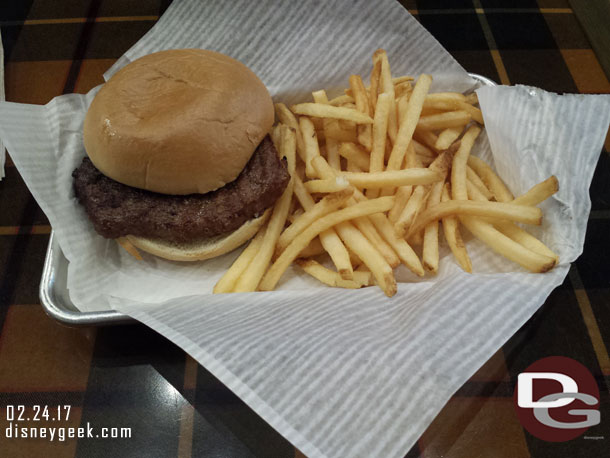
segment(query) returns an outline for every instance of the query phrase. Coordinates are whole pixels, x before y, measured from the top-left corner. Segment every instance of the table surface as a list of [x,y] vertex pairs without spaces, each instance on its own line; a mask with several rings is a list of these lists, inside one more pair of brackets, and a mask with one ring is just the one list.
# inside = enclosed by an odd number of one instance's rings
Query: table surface
[[[51,226],[35,202],[9,157],[0,193],[0,457],[92,457],[103,456],[192,457],[303,456],[199,364],[173,344],[144,326],[75,329],[64,327],[47,317],[39,304],[38,287]],[[591,186],[592,207],[583,255],[574,263],[564,283],[552,293],[544,305],[454,396],[406,456],[410,457],[513,457],[608,456],[610,436],[610,361],[608,354],[610,339],[610,262],[605,252],[610,231],[610,141],[607,137]],[[567,0],[457,0],[450,2],[430,0],[402,2],[466,69],[505,84],[527,84],[558,92],[583,93],[610,93],[609,82]],[[103,81],[101,74],[151,27],[169,4],[169,0],[4,1],[0,5],[0,24],[4,46],[6,99],[17,102],[43,104],[58,95],[74,92],[83,93]],[[571,356],[592,371],[600,389],[602,422],[584,436],[562,444],[540,441],[523,429],[515,414],[512,397],[517,374],[536,360],[549,355]],[[63,442],[40,439],[7,439],[7,405],[25,405],[25,416],[33,415],[37,406],[71,405],[70,417],[62,426],[131,427],[131,439],[67,439]]]

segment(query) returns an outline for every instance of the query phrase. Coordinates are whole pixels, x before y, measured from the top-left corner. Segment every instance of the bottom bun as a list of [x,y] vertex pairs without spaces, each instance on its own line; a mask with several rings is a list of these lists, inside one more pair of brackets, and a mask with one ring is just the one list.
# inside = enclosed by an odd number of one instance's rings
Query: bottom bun
[[228,234],[209,238],[186,244],[179,244],[157,239],[145,238],[136,236],[128,235],[127,240],[140,250],[141,250],[165,259],[177,261],[195,261],[213,258],[229,252],[235,249],[250,240],[266,222],[270,215],[272,209],[268,209],[263,215],[255,219],[249,220],[236,230]]

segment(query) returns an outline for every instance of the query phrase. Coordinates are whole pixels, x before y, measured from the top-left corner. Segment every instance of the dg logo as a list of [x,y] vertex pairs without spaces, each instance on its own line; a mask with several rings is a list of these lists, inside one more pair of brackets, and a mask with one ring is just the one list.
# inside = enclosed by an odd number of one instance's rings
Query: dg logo
[[571,440],[581,435],[590,427],[600,423],[599,400],[599,389],[593,376],[587,368],[575,360],[566,357],[554,356],[538,360],[518,375],[517,385],[513,396],[518,417],[523,426],[533,435],[545,441],[560,442]]

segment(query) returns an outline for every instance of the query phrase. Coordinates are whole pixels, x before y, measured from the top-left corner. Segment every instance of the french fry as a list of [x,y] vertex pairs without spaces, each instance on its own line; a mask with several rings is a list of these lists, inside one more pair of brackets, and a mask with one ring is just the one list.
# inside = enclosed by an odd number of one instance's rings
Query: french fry
[[[428,195],[426,187],[422,186],[417,186],[413,191],[408,201],[398,213],[398,208],[394,213],[399,215],[394,222],[395,231],[398,236],[403,237],[415,220],[418,214],[425,206],[426,200]],[[434,158],[436,159],[429,166],[428,170],[438,173],[441,181],[444,181],[450,167],[452,158],[452,154],[447,151]],[[410,153],[407,157],[408,161],[408,165],[414,164],[417,159]]]
[[243,271],[235,283],[234,288],[234,292],[242,292],[255,291],[269,264],[275,250],[275,246],[281,232],[283,230],[292,201],[294,182],[298,178],[295,173],[296,159],[296,140],[291,138],[292,130],[288,128],[288,130],[284,130],[284,140],[281,144],[282,148],[281,154],[286,157],[291,178],[281,197],[274,205],[261,245],[253,258],[249,264],[247,270]]
[[350,188],[326,196],[312,207],[308,209],[289,226],[284,230],[277,241],[276,253],[278,257],[293,239],[310,225],[318,219],[338,209],[353,195],[354,189]]
[[460,93],[454,92],[443,92],[439,93],[431,93],[427,95],[424,102],[424,106],[429,107],[434,107],[439,106],[444,109],[444,104],[454,102],[452,103],[466,102],[466,96]]
[[344,190],[349,187],[350,183],[346,178],[342,177],[338,177],[334,179],[321,180],[319,179],[310,180],[304,183],[306,188],[309,193],[334,193],[339,191]]
[[385,50],[379,49],[374,54],[373,59],[378,58],[381,62],[381,67],[380,82],[381,90],[380,92],[388,94],[389,98],[389,111],[387,131],[388,135],[394,144],[398,130],[397,115],[397,111],[395,99],[395,91],[393,81],[392,83],[391,71],[387,54]]
[[471,116],[473,120],[482,125],[484,124],[484,121],[482,113],[480,109],[472,106],[472,105],[465,102],[463,103],[459,103],[457,107],[460,111],[461,110],[468,112]]
[[423,129],[416,129],[413,135],[415,140],[426,146],[434,151],[438,151],[435,146],[438,140],[438,136],[431,131]]
[[490,191],[485,184],[471,167],[467,165],[466,169],[467,177],[468,181],[472,183],[477,189],[487,200],[491,200],[493,198],[493,194]]
[[293,113],[287,108],[285,104],[281,103],[277,103],[273,106],[275,107],[275,111],[280,123],[287,125],[295,130],[295,135],[297,152],[302,161],[306,163],[306,158],[304,145],[302,136],[300,130],[298,121]]
[[275,205],[264,236],[262,244],[254,258],[249,265],[247,270],[244,271],[235,284],[234,292],[248,292],[256,290],[270,262],[275,250],[275,246],[281,232],[284,227],[292,197],[294,182],[294,177],[288,184],[282,195]]
[[[346,130],[351,131],[355,131],[357,134],[358,128],[358,127],[366,125],[366,126],[370,126],[370,124],[357,124],[351,121],[344,120],[340,119],[341,120],[336,120],[340,128]],[[351,110],[355,110],[355,108],[349,107],[343,107],[343,108]]]
[[125,237],[120,237],[116,239],[118,240],[117,241],[122,248],[129,254],[137,260],[142,261],[143,259],[137,248]]
[[361,217],[353,220],[352,222],[356,227],[371,243],[384,258],[391,268],[395,268],[400,264],[400,260],[392,248],[381,236],[368,217]]
[[326,93],[326,91],[322,89],[323,90],[313,91],[312,93],[312,97],[315,103],[321,103],[328,104],[328,99]]
[[425,116],[421,116],[417,124],[417,128],[427,130],[432,130],[445,129],[451,127],[457,127],[466,125],[473,118],[468,112],[460,110],[461,111],[453,111]]
[[413,246],[419,246],[423,245],[424,237],[424,231],[422,230],[412,235],[407,238],[408,243]]
[[290,175],[292,176],[295,174],[296,166],[296,133],[294,129],[286,125],[282,124],[281,133],[280,139],[281,138],[279,151],[283,157],[286,157],[287,161],[287,168]]
[[315,237],[306,248],[299,253],[299,258],[309,258],[320,255],[326,253],[325,249],[321,242],[319,237]]
[[370,80],[371,82],[369,94],[370,109],[370,113],[374,114],[376,110],[377,99],[379,91],[380,78],[381,74],[381,61],[377,59],[373,58],[373,67]]
[[355,271],[353,280],[344,280],[338,273],[323,266],[314,260],[308,259],[297,259],[295,262],[307,273],[321,282],[332,287],[338,287],[352,289],[357,289],[364,286],[368,286],[372,284],[372,274],[369,272]]
[[374,189],[412,185],[429,184],[440,181],[443,177],[436,171],[424,168],[411,168],[413,169],[394,170],[390,170],[379,172],[365,172],[361,173],[343,172],[340,174],[354,186],[361,189],[365,188],[367,189],[376,188]]
[[415,149],[413,140],[407,150],[407,154],[405,157],[403,168],[426,168],[430,166],[437,159],[438,155],[427,156],[427,154],[423,155],[418,154]]
[[461,134],[464,128],[461,127],[450,127],[445,129],[439,133],[438,138],[434,146],[439,150],[444,150],[448,148]]
[[558,180],[555,176],[551,176],[546,180],[534,186],[524,194],[514,199],[512,203],[523,205],[528,205],[533,206],[542,202],[557,192],[559,188]]
[[448,150],[438,155],[428,169],[439,174],[442,178],[444,180],[449,172],[452,164],[453,158],[453,151]]
[[315,202],[305,187],[303,181],[297,175],[294,179],[294,187],[293,191],[295,196],[299,202],[302,208],[306,211],[312,208],[315,204]]
[[493,194],[498,202],[509,202],[515,199],[513,195],[498,175],[493,171],[489,165],[479,158],[475,156],[468,156],[468,164],[479,176],[488,188]]
[[[363,216],[389,210],[393,204],[394,197],[390,196],[358,203],[327,215],[317,220],[295,238],[286,248],[266,273],[259,285],[260,289],[266,291],[272,290],[288,267],[305,247],[318,235],[323,231],[335,226],[340,236],[344,236],[341,223]],[[393,278],[392,270],[380,254],[373,248],[363,235],[356,243],[346,242],[355,253],[369,266],[377,281],[382,287],[387,286],[384,290],[388,295],[393,295],[395,291],[395,283],[393,288],[388,284],[386,276],[387,272]],[[388,269],[376,270],[377,262],[373,263],[373,266],[369,265],[360,245],[364,247],[368,245],[372,248],[371,252],[381,260],[380,265],[385,265]]]
[[[379,172],[383,170],[384,166],[384,155],[386,147],[387,132],[388,126],[388,120],[390,113],[390,94],[383,93],[378,96],[374,120],[372,136],[372,147],[370,157],[369,172]],[[378,196],[378,190],[367,189],[367,197],[374,198]]]
[[402,123],[406,114],[408,106],[409,94],[403,94],[398,100],[396,104],[397,106],[397,114],[399,126]]
[[[545,272],[551,269],[557,262],[554,258],[537,253],[516,242],[496,229],[489,223],[479,218],[465,215],[458,217],[463,225],[476,237],[495,251],[510,260],[533,272]],[[466,139],[470,132],[478,132],[471,130],[478,128],[472,127],[464,136],[460,150],[455,154],[452,170],[452,193],[454,199],[463,200],[468,199],[466,164],[473,166],[470,160],[474,157],[469,155],[474,138]],[[486,167],[472,168],[486,181],[479,170],[486,170]],[[469,202],[473,204],[495,204],[492,202]],[[456,201],[451,201],[439,204],[446,205]],[[499,199],[493,187],[489,187]],[[479,166],[479,161],[473,161]],[[473,138],[477,135],[470,134]],[[480,161],[488,168],[487,164]],[[495,202],[496,205],[503,202]]]
[[[415,253],[405,240],[396,236],[392,225],[383,214],[372,214],[369,218],[373,223],[376,229],[398,256],[399,260],[420,277],[424,275],[424,271],[420,261]],[[336,176],[336,172],[334,172],[322,157],[313,161],[313,164],[316,169],[317,173],[324,177],[329,177]],[[357,189],[354,193],[354,200],[362,202],[367,200],[365,196]]]
[[453,199],[460,200],[467,200],[467,194],[466,181],[467,175],[466,168],[471,158],[470,153],[476,139],[480,133],[481,129],[476,126],[471,126],[464,135],[461,140],[460,146],[453,159],[451,181]]
[[245,270],[246,270],[260,249],[262,245],[266,230],[266,225],[257,232],[256,236],[252,239],[248,245],[216,284],[213,290],[213,294],[228,293],[233,292],[236,283]]
[[[369,219],[365,218],[356,218],[353,222],[361,233],[373,244],[389,265],[393,268],[400,264],[400,260],[392,248],[379,234]],[[336,170],[333,170],[327,162],[321,156],[314,159],[312,162],[317,174],[325,179],[334,180],[339,176]],[[356,199],[350,199],[347,205],[352,205],[356,203]],[[348,163],[349,168],[358,169],[354,164]],[[360,196],[362,194],[358,192]]]
[[[321,243],[331,258],[337,270],[344,279],[351,279],[353,274],[353,270],[348,251],[334,230],[331,228],[320,233],[319,238]],[[294,192],[302,207],[307,211],[314,207],[315,202],[306,189],[302,181],[297,177],[294,178]]]
[[357,124],[373,124],[373,119],[366,114],[362,113],[355,109],[322,104],[310,103],[302,103],[291,106],[291,110],[296,114],[308,116],[315,118],[328,118],[355,122]]
[[358,140],[361,145],[368,151],[370,151],[372,144],[372,130],[371,125],[361,125],[357,126],[358,136]]
[[345,161],[345,171],[350,172],[355,172],[360,170],[354,162],[348,159],[348,160]]
[[305,175],[310,178],[315,178],[315,171],[311,164],[312,159],[320,154],[318,139],[312,121],[306,117],[301,117],[299,120],[299,125],[303,138],[306,158],[305,161]]
[[[439,263],[439,233],[438,220],[433,220],[424,227],[422,258],[422,262],[425,269],[434,274],[437,274]],[[427,208],[431,208],[440,203],[441,199],[442,191],[444,187],[444,183],[439,181],[432,186],[427,204]]]
[[395,205],[388,214],[388,218],[393,224],[397,221],[400,215],[407,203],[413,191],[413,186],[401,186],[397,191],[395,195],[396,199]]
[[[286,157],[291,180],[284,194],[266,214],[272,216],[215,288],[214,292],[272,290],[293,261],[308,274],[329,286],[349,288],[368,287],[374,280],[388,297],[396,294],[397,286],[392,269],[402,263],[416,274],[437,273],[439,266],[439,222],[452,253],[463,270],[472,273],[473,266],[462,238],[460,224],[494,251],[534,272],[545,272],[559,262],[557,254],[535,237],[515,223],[541,224],[542,211],[535,206],[558,190],[557,178],[551,177],[516,198],[490,166],[470,153],[479,134],[484,121],[475,92],[465,95],[453,92],[430,93],[432,78],[424,73],[415,82],[410,76],[392,77],[387,53],[380,48],[374,53],[370,87],[365,87],[360,75],[351,75],[344,94],[329,100],[324,89],[312,93],[314,102],[292,105],[274,104],[279,123],[269,132],[280,155]],[[310,257],[328,253],[337,270],[329,269]],[[422,260],[410,246],[422,245]]]
[[[396,235],[393,225],[386,216],[378,214],[369,216],[377,230],[392,248],[403,264],[413,272],[419,276],[424,276],[424,271],[419,259],[415,253],[406,241]],[[357,189],[355,192],[355,200],[360,201],[366,199]],[[399,199],[400,190],[405,189],[413,189],[413,186],[402,186],[398,188],[396,198]],[[408,164],[419,168],[421,165],[415,158],[413,163]],[[399,205],[396,201],[392,211]],[[412,156],[408,154],[407,159]]]
[[427,107],[423,107],[422,110],[420,118],[423,117],[442,114],[451,111],[456,111],[454,110],[443,110],[435,109]]
[[[482,125],[484,123],[481,111],[477,108],[466,102],[466,97],[460,94],[446,93],[441,97],[431,97],[427,98],[424,104],[424,109],[435,109],[445,111],[462,110],[468,112],[471,116],[473,120]],[[434,96],[438,94],[430,94]]]
[[[405,155],[404,166],[406,168],[422,168],[422,163],[418,156],[412,141],[407,148],[407,154]],[[435,159],[438,156],[434,156]]]
[[555,265],[556,261],[551,257],[542,255],[531,250],[514,241],[496,229],[490,224],[473,217],[459,217],[462,224],[476,237],[486,244],[493,250],[510,260],[533,272],[542,273],[548,271]]
[[435,158],[439,154],[438,150],[430,148],[421,143],[414,138],[409,145],[412,146],[415,151],[417,155],[427,157]]
[[[395,88],[400,85],[414,81],[414,77],[404,75],[406,76],[394,77],[391,80]],[[345,90],[346,95],[353,96],[353,93],[350,87]],[[370,94],[372,86],[366,86],[365,88],[367,95]],[[372,74],[371,81],[374,79]],[[378,79],[380,75],[377,75]]]
[[[304,211],[306,211],[299,207],[299,205],[296,200],[292,199],[292,203],[290,205],[290,210],[288,210],[288,217],[285,219],[291,224],[294,222],[295,218],[304,212]],[[294,193],[294,188],[293,191]]]
[[420,186],[415,187],[408,201],[399,216],[394,226],[394,230],[399,237],[404,237],[416,218],[421,209],[424,207],[427,199],[427,192],[425,186]]
[[432,82],[432,78],[428,75],[423,74],[419,77],[411,95],[405,116],[402,123],[400,124],[396,139],[394,143],[387,167],[388,170],[398,170],[402,164],[408,146],[411,141],[413,134],[417,125],[426,95]]
[[478,97],[476,93],[477,92],[472,92],[472,93],[465,95],[465,99],[464,101],[469,104],[474,105],[478,104]]
[[355,268],[355,272],[359,272],[370,273],[370,271],[366,265],[361,263],[360,263],[356,269]]
[[[398,170],[402,164],[407,151],[408,146],[412,139],[414,131],[421,113],[423,102],[431,84],[432,80],[430,76],[423,74],[419,78],[411,94],[406,112],[400,125],[396,140],[394,144],[388,160],[387,170]],[[394,188],[390,187],[382,190],[380,195],[390,195],[394,193]]]
[[419,276],[424,276],[424,271],[421,262],[416,254],[408,243],[404,239],[397,236],[392,225],[384,215],[380,214],[374,214],[369,217],[372,221],[376,228],[382,236],[393,249],[398,256],[401,262],[414,273]]
[[[323,130],[326,140],[326,155],[331,166],[335,168],[340,168],[340,162],[338,150],[340,148],[337,140],[327,135],[330,131],[332,125],[336,125],[338,124],[336,120],[328,119],[323,119]],[[313,98],[316,103],[329,104],[325,90],[313,92]]]
[[406,81],[398,84],[394,84],[395,93],[395,97],[398,104],[398,100],[399,100],[404,96],[408,96],[411,92],[413,88],[411,81]]
[[[361,78],[359,75],[351,75],[349,79],[350,88],[352,89],[353,95],[355,102],[356,109],[361,112],[371,116],[370,105],[367,93]],[[370,152],[372,145],[372,127],[369,125],[363,125],[358,127],[358,138],[360,143]]]
[[[472,264],[459,230],[458,218],[451,216],[442,218],[443,231],[448,244],[454,256],[462,268],[465,272],[472,273]],[[442,190],[441,202],[446,202],[450,200],[450,195],[447,182]]]
[[277,151],[279,152],[280,148],[281,140],[281,124],[276,124],[272,129],[270,133],[271,139]]
[[337,230],[342,239],[369,269],[375,278],[377,283],[387,296],[391,297],[396,294],[397,288],[396,281],[391,267],[384,258],[360,231],[348,222],[337,224]]
[[[366,267],[361,260],[353,251],[349,250],[349,254],[350,262],[351,262],[353,266],[357,266],[360,267],[364,266]],[[358,270],[358,268],[357,267],[354,271]]]
[[467,190],[468,196],[470,200],[479,201],[487,201],[489,200],[470,179],[467,178],[466,185],[467,183]]
[[326,139],[330,138],[334,139],[340,142],[347,142],[358,143],[357,131],[354,129],[349,130],[341,128],[338,123],[334,123],[329,125],[327,130],[325,132]]
[[354,163],[358,167],[363,170],[368,171],[369,169],[369,155],[359,146],[354,143],[348,142],[342,142],[339,148],[339,155]]
[[460,215],[467,215],[508,220],[535,225],[540,225],[542,221],[542,213],[540,209],[536,207],[517,205],[509,203],[499,202],[489,202],[462,200],[450,200],[452,201],[437,204],[427,209],[419,215],[409,230],[409,236],[422,229],[431,222],[447,216]]
[[542,242],[522,228],[513,223],[507,222],[503,222],[494,224],[495,228],[514,241],[522,245],[526,248],[536,253],[549,257],[554,260],[556,265],[559,261],[559,256],[555,253]]
[[[536,253],[553,258],[556,264],[559,260],[559,256],[538,239],[512,222],[504,221],[493,221],[485,220],[492,224],[499,231],[514,241],[522,245],[526,248]],[[488,201],[487,197],[473,184],[468,179],[467,186],[469,199],[481,201]],[[510,203],[515,203],[516,199]]]
[[332,99],[327,102],[331,105],[336,106],[340,106],[345,103],[354,103],[355,101],[353,97],[349,95],[344,94],[344,95],[339,96]]
[[287,222],[292,223],[296,218],[297,217],[305,211],[301,208],[296,208],[297,204],[295,200],[293,199],[289,213],[287,217]]
[[414,81],[414,77],[406,75],[398,77],[393,77],[392,79],[392,83],[396,86],[402,84],[406,82],[410,82]]
[[386,144],[386,148],[384,156],[384,162],[385,160],[386,164],[390,157],[392,148],[392,145],[390,141],[387,141]]

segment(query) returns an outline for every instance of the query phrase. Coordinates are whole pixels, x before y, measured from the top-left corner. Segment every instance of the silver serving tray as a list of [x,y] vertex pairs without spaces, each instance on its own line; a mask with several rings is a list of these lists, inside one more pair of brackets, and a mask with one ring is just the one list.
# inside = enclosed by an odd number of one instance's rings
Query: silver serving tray
[[43,308],[49,316],[64,324],[71,326],[93,326],[127,324],[132,324],[137,322],[129,317],[113,310],[93,312],[82,312],[72,302],[69,295],[67,285],[67,277],[68,261],[65,257],[52,231],[51,232],[44,265],[39,291],[40,300]]
[[[94,326],[132,324],[137,321],[130,317],[113,310],[94,312],[82,312],[74,305],[70,298],[67,287],[67,274],[68,262],[54,236],[53,232],[51,232],[40,285],[39,294],[41,303],[47,314],[63,324],[71,326]],[[470,73],[471,77],[483,85],[492,86],[497,85],[494,81],[480,75]]]

